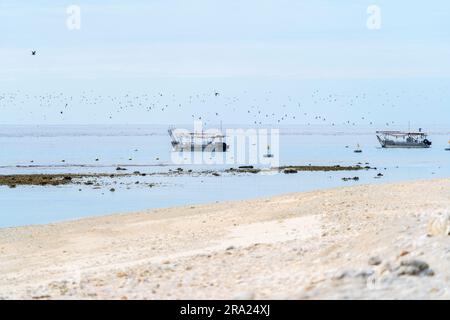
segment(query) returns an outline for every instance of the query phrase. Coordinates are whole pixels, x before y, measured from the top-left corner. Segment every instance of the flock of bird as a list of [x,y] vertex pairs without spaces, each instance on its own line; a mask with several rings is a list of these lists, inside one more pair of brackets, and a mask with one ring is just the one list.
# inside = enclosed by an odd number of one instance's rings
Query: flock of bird
[[[198,93],[187,95],[166,94],[162,92],[151,93],[138,93],[126,92],[122,94],[100,94],[92,90],[85,90],[75,94],[67,94],[63,92],[51,92],[43,94],[35,94],[18,90],[0,94],[0,108],[13,108],[17,111],[40,117],[45,120],[50,113],[53,120],[57,113],[60,117],[69,116],[81,109],[87,114],[94,112],[112,121],[121,119],[124,113],[135,112],[138,117],[148,115],[149,124],[159,114],[167,113],[175,116],[181,113],[184,114],[185,123],[194,120],[201,120],[204,125],[220,123],[225,113],[229,120],[231,114],[237,123],[251,123],[255,125],[301,123],[306,125],[321,124],[334,126],[338,124],[353,126],[359,124],[373,125],[373,121],[368,120],[372,111],[366,111],[356,117],[352,106],[362,104],[367,99],[365,95],[341,98],[343,97],[331,94],[321,95],[319,91],[315,90],[306,102],[302,103],[289,96],[284,99],[274,95],[269,91],[264,93],[261,102],[261,93],[258,94],[258,98],[254,98],[246,91],[238,95],[228,96],[217,91]],[[343,121],[339,123],[330,116],[325,116],[323,107],[336,106],[352,114],[352,120]],[[385,125],[395,124],[393,120]]]
[[[213,90],[188,94],[160,92],[146,93],[127,92],[102,94],[93,90],[83,90],[70,94],[59,91],[36,94],[18,89],[14,91],[0,93],[0,111],[5,108],[14,109],[16,114],[21,113],[23,117],[31,116],[35,119],[64,121],[81,112],[88,117],[94,116],[102,122],[119,123],[124,119],[136,118],[141,120],[146,119],[148,123],[157,123],[162,119],[176,119],[174,123],[188,123],[194,120],[201,120],[204,126],[218,124],[223,120],[227,123],[261,125],[272,125],[293,124],[333,126],[339,125],[348,126],[363,125],[367,126],[383,124],[388,127],[396,124],[395,117],[391,117],[389,113],[402,104],[402,98],[399,94],[383,93],[375,97],[366,93],[350,95],[327,93],[316,90],[298,97],[267,91],[253,95],[247,91],[239,93],[228,94],[225,90],[221,91]],[[389,121],[380,122],[380,113],[384,113]]]
[[[213,90],[201,93],[179,94],[163,92],[143,93],[123,92],[123,94],[101,94],[92,90],[85,90],[72,95],[62,92],[51,92],[43,94],[35,94],[18,90],[4,93],[0,93],[0,108],[17,108],[19,112],[28,113],[43,120],[50,118],[54,121],[56,112],[61,117],[70,117],[75,110],[83,110],[86,114],[93,113],[114,123],[122,117],[123,113],[135,112],[136,117],[148,117],[148,123],[155,123],[151,120],[165,113],[176,116],[182,115],[184,119],[183,123],[187,123],[191,120],[201,120],[205,126],[209,124],[217,124],[225,118],[229,121],[231,115],[235,123],[251,123],[255,125],[305,124],[306,125],[319,124],[331,126],[340,125],[350,126],[361,125],[373,125],[381,112],[388,113],[400,105],[403,97],[401,92],[392,93],[387,91],[380,93],[338,94],[317,90],[301,95],[295,93],[284,95],[270,91],[259,92],[255,98],[247,91],[231,94],[224,91]],[[385,119],[391,119],[383,124],[387,126],[396,124],[388,114]],[[30,53],[34,56],[38,53],[34,50]],[[343,118],[348,115],[348,119]]]

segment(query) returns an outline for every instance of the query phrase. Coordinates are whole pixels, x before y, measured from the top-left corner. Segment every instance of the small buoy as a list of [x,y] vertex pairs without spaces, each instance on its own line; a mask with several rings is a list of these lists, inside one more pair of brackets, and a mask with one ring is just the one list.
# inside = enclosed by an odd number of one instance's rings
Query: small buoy
[[275,156],[270,152],[270,145],[268,145],[267,148],[267,153],[263,155],[263,157],[267,158],[271,158]]

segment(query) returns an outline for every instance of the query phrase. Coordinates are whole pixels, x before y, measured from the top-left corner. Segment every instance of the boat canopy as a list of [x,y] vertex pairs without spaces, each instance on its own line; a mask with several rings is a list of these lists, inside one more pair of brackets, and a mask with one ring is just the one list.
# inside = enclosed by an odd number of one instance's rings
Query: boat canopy
[[415,136],[419,137],[423,137],[427,136],[427,134],[423,132],[411,132],[393,131],[378,131],[375,133],[380,134],[387,135],[397,137]]
[[193,138],[208,139],[212,139],[225,138],[225,136],[221,134],[208,133],[202,132],[204,133],[198,132],[173,132],[173,134],[180,138]]

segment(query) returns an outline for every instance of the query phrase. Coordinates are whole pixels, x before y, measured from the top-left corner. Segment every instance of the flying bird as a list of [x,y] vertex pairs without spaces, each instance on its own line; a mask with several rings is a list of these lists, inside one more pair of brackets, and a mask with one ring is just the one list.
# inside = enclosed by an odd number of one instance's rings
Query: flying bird
[[31,53],[34,57],[36,55],[36,51],[31,51]]

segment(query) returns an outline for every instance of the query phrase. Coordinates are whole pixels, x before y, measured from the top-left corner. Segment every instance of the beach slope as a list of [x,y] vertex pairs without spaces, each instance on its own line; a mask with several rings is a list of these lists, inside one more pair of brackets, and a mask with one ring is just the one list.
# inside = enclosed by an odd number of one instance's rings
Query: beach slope
[[433,180],[381,185],[368,185],[285,195],[270,198],[153,210],[135,213],[113,215],[53,224],[0,229],[0,299],[223,299],[348,299],[450,299],[450,245],[449,226],[450,180]]

